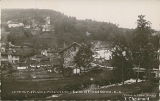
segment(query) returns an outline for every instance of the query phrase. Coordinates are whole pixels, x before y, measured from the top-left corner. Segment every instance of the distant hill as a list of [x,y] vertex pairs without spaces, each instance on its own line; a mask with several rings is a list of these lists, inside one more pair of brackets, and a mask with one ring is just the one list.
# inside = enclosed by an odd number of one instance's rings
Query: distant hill
[[[130,35],[132,31],[129,29],[117,28],[119,27],[115,24],[108,22],[102,22],[94,21],[90,19],[82,20],[77,20],[76,17],[67,16],[59,12],[53,10],[43,9],[3,9],[1,10],[2,16],[2,25],[8,23],[6,22],[10,20],[12,21],[25,23],[23,24],[27,25],[25,24],[30,24],[30,21],[31,19],[35,21],[35,23],[41,24],[45,24],[45,20],[44,19],[48,16],[50,16],[51,21],[51,25],[55,26],[54,33],[59,42],[58,42],[61,47],[64,43],[69,44],[73,42],[78,42],[78,43],[87,41],[88,40],[93,40],[108,41],[112,40],[112,38],[115,34],[119,34],[130,33],[126,35]],[[131,38],[131,37],[126,36],[128,37],[126,38]],[[18,43],[20,42],[15,42]]]

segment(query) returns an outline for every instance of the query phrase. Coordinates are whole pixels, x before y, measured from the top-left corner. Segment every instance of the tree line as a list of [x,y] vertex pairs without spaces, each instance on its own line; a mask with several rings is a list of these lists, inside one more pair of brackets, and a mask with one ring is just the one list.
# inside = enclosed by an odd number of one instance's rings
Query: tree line
[[[125,34],[116,34],[113,39],[112,42],[113,43],[112,46],[113,50],[112,55],[112,64],[115,68],[116,67],[114,71],[116,76],[115,76],[117,80],[120,80],[124,82],[124,80],[129,79],[132,75],[133,77],[133,67],[141,68],[145,68],[146,70],[146,77],[150,82],[151,76],[151,71],[153,68],[157,68],[158,70],[159,61],[158,57],[159,43],[160,38],[156,31],[154,31],[151,27],[151,23],[145,19],[145,15],[139,15],[136,24],[137,22],[137,26],[132,33],[132,41],[131,39],[128,43],[125,37]],[[137,80],[139,77],[139,71],[136,76]]]

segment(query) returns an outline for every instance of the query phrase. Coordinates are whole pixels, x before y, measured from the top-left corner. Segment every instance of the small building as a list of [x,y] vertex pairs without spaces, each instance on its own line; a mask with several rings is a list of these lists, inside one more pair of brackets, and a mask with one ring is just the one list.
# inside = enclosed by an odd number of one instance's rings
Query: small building
[[17,70],[27,70],[28,68],[28,66],[17,66]]
[[73,68],[73,74],[80,74],[81,72],[79,68],[75,68],[74,70]]
[[4,61],[8,61],[8,53],[6,52],[1,52],[1,62]]
[[36,62],[40,62],[43,56],[41,55],[36,55]]
[[14,64],[18,64],[20,59],[20,54],[16,52],[14,54],[14,52],[10,54],[8,54],[8,59],[9,63]]
[[[139,74],[139,77],[142,78],[144,78],[145,75],[146,77],[147,73],[146,74],[147,70],[148,69],[135,67],[133,69],[136,74],[140,73]],[[154,68],[150,70],[151,76],[153,78],[159,78],[159,69]]]
[[23,28],[29,29],[32,27],[29,25],[25,25],[25,27]]
[[54,61],[52,60],[61,58],[58,50],[55,50],[51,51],[47,51],[48,56],[50,59],[50,61]]
[[51,25],[42,25],[42,29],[43,33],[45,31],[51,31],[52,29],[51,30]]
[[31,55],[30,60],[32,63],[36,62],[36,55],[33,56],[32,57]]
[[8,54],[5,52],[1,52],[1,68],[8,68]]
[[9,21],[7,23],[9,28],[16,27],[20,27],[25,25],[22,23]]
[[43,56],[48,56],[47,51],[48,50],[42,50],[41,53]]

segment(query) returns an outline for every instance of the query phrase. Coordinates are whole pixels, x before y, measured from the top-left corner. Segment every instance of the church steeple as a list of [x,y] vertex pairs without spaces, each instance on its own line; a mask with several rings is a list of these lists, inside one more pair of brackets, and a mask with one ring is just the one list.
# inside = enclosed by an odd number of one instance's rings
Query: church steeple
[[46,20],[46,25],[50,25],[50,17],[48,15],[45,20]]

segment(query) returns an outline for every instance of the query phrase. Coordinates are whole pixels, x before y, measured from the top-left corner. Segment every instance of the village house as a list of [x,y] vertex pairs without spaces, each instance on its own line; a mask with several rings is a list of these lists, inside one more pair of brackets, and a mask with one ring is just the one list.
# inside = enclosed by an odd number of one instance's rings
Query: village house
[[17,66],[17,70],[28,70],[28,66],[26,65],[22,65],[24,66]]
[[28,59],[30,59],[30,64],[40,63],[43,57],[43,55],[39,54],[32,56]]
[[[143,80],[145,76],[146,78],[147,73],[146,72],[146,68],[142,68],[134,67],[135,68],[131,68],[133,69],[135,73],[139,73],[139,78],[143,78]],[[155,68],[153,68],[149,71],[151,71],[151,77],[154,78],[159,78],[159,69]]]
[[43,56],[41,55],[36,55],[36,62],[38,62],[38,64],[41,60]]
[[8,54],[5,52],[1,52],[1,68],[8,68]]
[[32,63],[36,62],[36,55],[33,56],[32,57],[31,55],[30,60]]
[[50,48],[46,50],[47,49],[45,49],[41,51],[41,55],[48,57],[50,60],[51,61],[55,58],[60,58],[59,50],[54,49]]
[[9,21],[7,23],[9,28],[16,27],[20,27],[25,25],[22,23]]
[[25,26],[25,28],[32,28],[32,30],[40,31],[41,30],[43,32],[48,32],[53,31],[52,26],[50,24],[50,18],[48,15],[45,20],[44,18],[45,22],[46,20],[45,24],[35,21],[37,20],[30,19],[30,24],[31,22],[30,26]]
[[3,43],[1,45],[1,51],[0,49],[1,53],[1,61],[8,61],[8,54],[5,47],[7,46],[5,45],[7,44]]
[[48,50],[47,52],[48,56],[50,59],[50,61],[54,61],[52,60],[57,59],[61,58],[58,50]]
[[25,25],[24,28],[29,29],[32,27],[29,25]]
[[48,56],[47,51],[48,50],[42,50],[41,53],[43,56]]
[[6,52],[1,52],[1,62],[6,61],[8,61],[8,53]]
[[0,50],[1,56],[1,60],[0,63],[1,61],[1,66],[4,67],[6,67],[8,60],[8,55],[5,48],[5,44],[4,43],[0,43],[1,47],[0,49],[2,50]]
[[96,66],[105,67],[111,66],[110,61],[112,57],[112,53],[110,49],[111,49],[110,44],[110,42],[97,41],[93,41],[92,43],[91,41],[92,49],[92,50],[94,54],[93,55],[94,61],[92,61],[96,64],[98,65]]
[[20,59],[20,54],[16,52],[9,54],[8,55],[8,62],[12,64],[18,64]]
[[78,51],[80,47],[81,46],[77,43],[75,42],[73,43],[67,47],[61,50],[60,53],[63,60],[63,67],[66,68],[68,67],[75,68],[74,58],[76,55],[76,54]]
[[12,64],[18,64],[20,59],[20,54],[15,50],[11,48],[8,49],[10,50],[6,50],[4,46],[3,48],[4,45],[2,45],[1,52],[1,59],[2,65],[4,63],[8,63],[8,62]]

